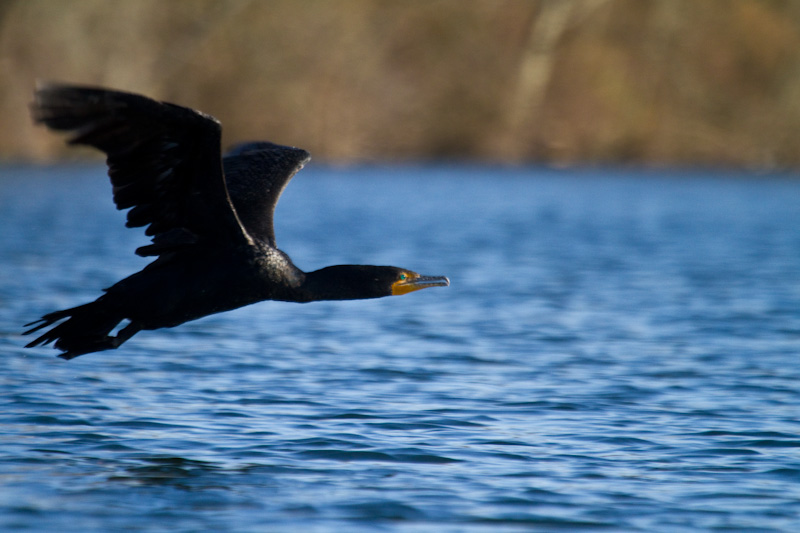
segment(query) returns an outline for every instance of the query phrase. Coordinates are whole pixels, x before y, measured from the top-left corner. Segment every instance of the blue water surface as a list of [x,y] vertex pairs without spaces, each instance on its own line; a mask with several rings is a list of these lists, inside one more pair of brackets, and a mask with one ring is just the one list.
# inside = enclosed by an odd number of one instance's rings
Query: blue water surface
[[139,333],[120,349],[61,361],[52,349],[24,349],[23,324],[51,311],[93,300],[104,288],[148,263],[132,251],[147,242],[141,231],[125,229],[101,166],[0,169],[0,491],[0,531],[472,532],[561,531],[800,531],[800,181],[786,177],[688,173],[433,166],[336,169],[311,166],[295,177],[276,210],[278,244],[306,271],[337,263],[389,264],[451,278],[451,286],[380,300],[299,304],[267,302],[169,329]]

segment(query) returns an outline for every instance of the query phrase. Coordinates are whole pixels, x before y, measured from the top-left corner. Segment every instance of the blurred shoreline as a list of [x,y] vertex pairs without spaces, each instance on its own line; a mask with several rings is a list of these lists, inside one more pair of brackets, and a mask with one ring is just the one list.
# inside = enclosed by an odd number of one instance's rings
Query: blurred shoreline
[[[746,0],[540,0],[412,0],[274,1],[220,0],[108,2],[100,0],[0,0],[0,106],[5,127],[0,130],[0,161],[53,161],[66,155],[63,139],[31,124],[27,109],[36,79],[59,80],[128,90],[205,111],[223,122],[225,145],[248,139],[267,139],[308,149],[316,160],[331,164],[454,161],[510,165],[735,168],[768,172],[800,168],[800,3]],[[66,157],[93,157],[82,150]]]

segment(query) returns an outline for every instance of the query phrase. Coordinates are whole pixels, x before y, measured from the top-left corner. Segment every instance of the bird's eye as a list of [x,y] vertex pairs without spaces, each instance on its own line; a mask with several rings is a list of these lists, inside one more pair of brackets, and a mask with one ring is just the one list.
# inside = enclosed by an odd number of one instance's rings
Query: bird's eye
[[407,279],[407,275],[405,273],[401,273],[399,277],[400,282],[401,281],[405,281]]

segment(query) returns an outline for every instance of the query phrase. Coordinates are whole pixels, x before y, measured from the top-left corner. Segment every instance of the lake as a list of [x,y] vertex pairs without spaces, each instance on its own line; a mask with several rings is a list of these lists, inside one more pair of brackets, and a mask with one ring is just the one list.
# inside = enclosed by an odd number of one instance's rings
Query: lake
[[451,286],[380,300],[300,304],[267,302],[167,329],[139,333],[118,350],[90,354],[66,363],[51,348],[24,349],[23,325],[48,312],[94,300],[102,289],[148,264],[132,250],[148,242],[142,231],[124,229],[124,215],[114,210],[108,181],[101,166],[1,167],[0,173],[0,343],[4,364],[0,376],[0,531],[469,532],[566,531],[800,531],[800,179],[731,173],[504,168],[452,165],[332,168],[312,164],[292,180],[276,211],[277,244],[305,271],[340,263],[388,264],[450,278]]

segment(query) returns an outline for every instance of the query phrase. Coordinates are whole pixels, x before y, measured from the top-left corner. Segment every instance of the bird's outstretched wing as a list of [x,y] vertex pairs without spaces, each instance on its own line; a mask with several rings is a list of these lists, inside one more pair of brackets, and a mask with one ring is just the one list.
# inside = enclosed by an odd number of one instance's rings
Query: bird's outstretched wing
[[131,208],[127,215],[127,227],[148,226],[145,233],[153,238],[153,244],[137,249],[137,255],[158,255],[197,243],[230,244],[252,244],[251,239],[240,223],[227,192],[221,161],[221,127],[217,119],[188,108],[156,101],[140,95],[97,88],[51,83],[38,84],[31,108],[34,119],[52,129],[72,133],[68,143],[93,146],[107,154],[108,173],[113,186],[113,198],[118,209]]
[[238,145],[230,150],[223,159],[225,178],[230,196],[240,220],[251,237],[276,248],[273,220],[275,207],[282,192],[290,180],[304,165],[310,158],[309,153],[302,149],[265,142],[251,142]]

